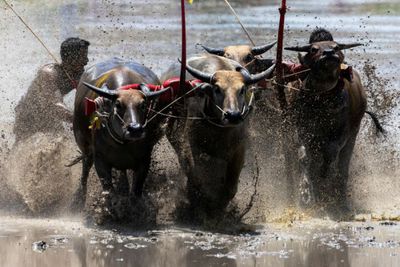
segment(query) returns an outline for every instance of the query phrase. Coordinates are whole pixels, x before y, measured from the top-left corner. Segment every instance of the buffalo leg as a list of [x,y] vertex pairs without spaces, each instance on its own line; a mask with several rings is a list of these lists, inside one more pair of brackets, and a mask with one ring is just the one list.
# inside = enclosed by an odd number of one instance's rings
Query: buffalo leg
[[150,154],[144,157],[142,164],[136,171],[135,173],[135,177],[131,195],[137,197],[141,197],[142,195],[144,183],[148,173],[150,167],[151,157],[151,152]]
[[72,205],[71,206],[73,210],[79,210],[83,208],[86,201],[87,187],[87,181],[91,167],[93,166],[93,158],[91,155],[87,155],[83,157],[82,162],[82,174],[80,180],[80,184],[78,189],[75,193],[73,199]]
[[111,166],[103,161],[100,157],[96,156],[95,159],[95,165],[96,171],[100,180],[102,187],[103,191],[106,191],[113,192],[112,177]]
[[338,173],[336,179],[337,188],[338,196],[338,204],[342,207],[340,208],[345,209],[347,210],[348,205],[346,193],[347,191],[347,185],[349,173],[349,167],[356,139],[356,136],[350,138],[345,146],[342,150],[339,155],[338,169]]
[[127,171],[125,170],[121,170],[120,173],[119,177],[117,181],[117,187],[116,189],[119,195],[120,194],[126,196],[129,194],[129,184],[127,176]]
[[243,147],[236,153],[235,154],[228,164],[227,169],[224,186],[224,190],[226,191],[222,194],[224,197],[222,202],[221,200],[221,205],[224,209],[231,199],[233,199],[237,191],[240,174],[241,173],[244,162],[245,148]]
[[303,155],[300,156],[301,176],[301,184],[300,182],[302,192],[301,196],[301,206],[306,207],[306,208],[312,206],[314,201],[319,202],[323,200],[323,194],[324,182],[321,176],[323,176],[323,171],[324,159],[323,154],[321,150],[321,146],[319,142],[315,142],[301,148]]

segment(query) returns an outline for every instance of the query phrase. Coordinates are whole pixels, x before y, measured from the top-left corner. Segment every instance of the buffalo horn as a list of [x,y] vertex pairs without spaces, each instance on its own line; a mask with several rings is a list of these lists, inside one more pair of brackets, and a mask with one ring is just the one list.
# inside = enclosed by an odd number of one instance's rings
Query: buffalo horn
[[83,82],[83,84],[96,93],[100,96],[105,97],[112,100],[112,99],[116,99],[118,95],[118,92],[114,90],[110,90],[106,87],[108,86],[103,86],[103,88],[99,88],[93,85],[86,82]]
[[142,91],[147,98],[154,98],[159,96],[165,92],[171,89],[171,87],[168,87],[158,91],[154,91],[154,92],[149,89],[146,85],[142,83],[142,84],[139,85],[140,90]]
[[223,49],[221,49],[213,48],[202,45],[201,45],[203,49],[207,51],[208,53],[213,54],[220,56],[223,56],[225,52]]
[[269,44],[261,46],[257,46],[252,48],[252,54],[255,55],[259,55],[264,53],[271,49],[276,43],[276,42],[276,41]]
[[247,84],[252,84],[257,83],[257,82],[270,76],[273,72],[275,68],[275,64],[274,63],[271,67],[264,71],[260,73],[254,75],[250,75],[248,71],[245,69],[241,69],[240,71],[244,77],[246,85]]
[[303,46],[287,47],[283,48],[286,50],[301,52],[309,52],[310,49],[312,45],[310,44]]
[[214,75],[212,74],[208,74],[191,67],[188,65],[186,65],[186,68],[189,73],[196,78],[204,82],[211,84],[213,84],[214,80]]
[[347,44],[339,44],[338,42],[339,49],[341,50],[348,49],[359,46],[360,46],[364,45],[359,43]]

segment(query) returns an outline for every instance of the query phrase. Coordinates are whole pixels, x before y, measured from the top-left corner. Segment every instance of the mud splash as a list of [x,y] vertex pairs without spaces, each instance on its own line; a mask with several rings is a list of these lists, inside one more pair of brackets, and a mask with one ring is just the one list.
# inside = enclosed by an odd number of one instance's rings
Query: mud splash
[[[353,157],[348,191],[354,213],[361,213],[355,219],[367,222],[337,223],[327,220],[309,220],[312,215],[289,206],[288,192],[291,187],[298,187],[286,180],[277,130],[279,115],[265,101],[269,92],[263,92],[251,120],[251,142],[240,181],[238,193],[231,205],[230,209],[244,215],[242,222],[264,225],[258,229],[251,231],[212,232],[174,227],[155,230],[155,225],[172,225],[176,223],[176,211],[185,200],[185,177],[167,140],[163,139],[156,147],[142,205],[149,213],[137,214],[146,218],[141,225],[153,230],[132,233],[132,228],[112,230],[88,229],[80,222],[38,220],[22,220],[10,218],[0,220],[0,260],[9,266],[25,266],[23,259],[30,259],[37,265],[55,265],[63,257],[67,266],[159,265],[166,266],[312,266],[340,265],[347,266],[396,266],[399,255],[398,225],[381,225],[373,220],[397,220],[400,207],[399,152],[399,104],[397,69],[394,64],[400,47],[396,40],[399,33],[398,5],[392,0],[382,1],[317,1],[301,1],[294,2],[287,17],[286,46],[304,42],[316,25],[328,28],[337,40],[367,43],[363,49],[346,52],[347,62],[360,72],[369,97],[369,109],[377,113],[387,132],[386,137],[375,137],[375,130],[368,118],[364,120]],[[65,164],[77,154],[71,132],[65,132],[65,136],[38,135],[22,145],[14,146],[11,130],[14,118],[13,109],[33,78],[38,67],[51,61],[40,46],[6,9],[1,9],[0,24],[4,64],[0,65],[1,94],[0,117],[0,201],[2,207],[20,214],[58,216],[68,207],[71,195],[78,182],[80,167],[65,168]],[[41,36],[52,51],[57,51],[62,39],[72,35],[91,40],[90,59],[92,63],[114,56],[136,59],[151,67],[160,74],[179,58],[179,8],[173,0],[157,1],[139,0],[128,4],[122,1],[77,1],[63,0],[51,2],[41,0],[35,1],[14,2],[15,6]],[[188,54],[201,53],[196,43],[217,47],[238,43],[249,43],[222,1],[195,1],[194,5],[188,6]],[[252,1],[232,3],[258,45],[275,39],[278,17],[275,2]],[[89,180],[88,210],[94,210],[93,205],[99,198],[101,191],[97,177],[92,170]],[[32,243],[43,240],[49,246],[40,254],[32,250]],[[296,61],[295,56],[286,54],[286,59]],[[280,224],[266,224],[269,220]],[[264,57],[274,57],[272,52]]]

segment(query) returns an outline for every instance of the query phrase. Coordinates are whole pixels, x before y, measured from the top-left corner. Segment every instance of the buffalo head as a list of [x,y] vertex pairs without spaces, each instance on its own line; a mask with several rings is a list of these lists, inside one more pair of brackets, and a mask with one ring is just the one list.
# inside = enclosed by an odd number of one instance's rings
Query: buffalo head
[[302,63],[310,68],[312,73],[314,77],[320,80],[327,80],[338,77],[340,72],[340,66],[344,60],[344,55],[342,52],[342,50],[351,48],[362,45],[357,43],[351,44],[341,44],[334,41],[322,41],[303,46],[289,47],[285,47],[286,50],[301,52],[305,52],[308,53],[304,56],[301,56],[300,59]]
[[248,69],[250,73],[256,73],[261,72],[267,69],[273,65],[273,60],[269,59],[263,59],[255,57],[264,53],[271,49],[275,45],[276,41],[272,43],[261,46],[252,47],[248,45],[244,45],[228,46],[222,49],[216,48],[207,47],[202,45],[203,48],[209,53],[225,57],[233,60],[237,62]]
[[234,70],[218,70],[213,73],[206,73],[196,69],[188,65],[186,67],[189,73],[196,78],[204,82],[202,89],[208,98],[206,102],[207,103],[204,111],[205,115],[223,125],[233,125],[237,124],[243,120],[248,108],[246,101],[246,95],[249,85],[254,84],[263,79],[270,77],[273,72],[275,66],[273,66],[263,72],[252,76],[245,68],[237,64]]
[[156,98],[168,90],[170,88],[166,88],[159,91],[153,92],[144,84],[140,84],[139,89],[118,90],[109,90],[105,84],[101,89],[88,83],[84,82],[85,85],[104,99],[103,109],[109,114],[108,121],[106,122],[111,134],[116,138],[124,142],[134,141],[145,137],[145,131],[146,119],[148,112],[148,105],[150,101]]

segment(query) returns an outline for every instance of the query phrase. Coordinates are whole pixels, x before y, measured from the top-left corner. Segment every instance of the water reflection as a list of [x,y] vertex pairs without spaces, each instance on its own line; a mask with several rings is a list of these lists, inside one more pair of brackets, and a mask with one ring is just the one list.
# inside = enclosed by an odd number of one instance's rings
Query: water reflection
[[[290,229],[269,225],[256,235],[242,234],[229,235],[217,233],[170,228],[145,232],[122,232],[114,230],[103,230],[89,229],[76,222],[49,220],[20,220],[0,219],[0,259],[3,266],[196,266],[266,266],[277,267],[296,266],[300,267],[317,266],[394,266],[400,255],[399,237],[400,229],[397,225],[386,226],[375,223],[338,223],[328,221],[299,223]],[[45,241],[49,247],[40,254],[32,249],[32,242]]]

